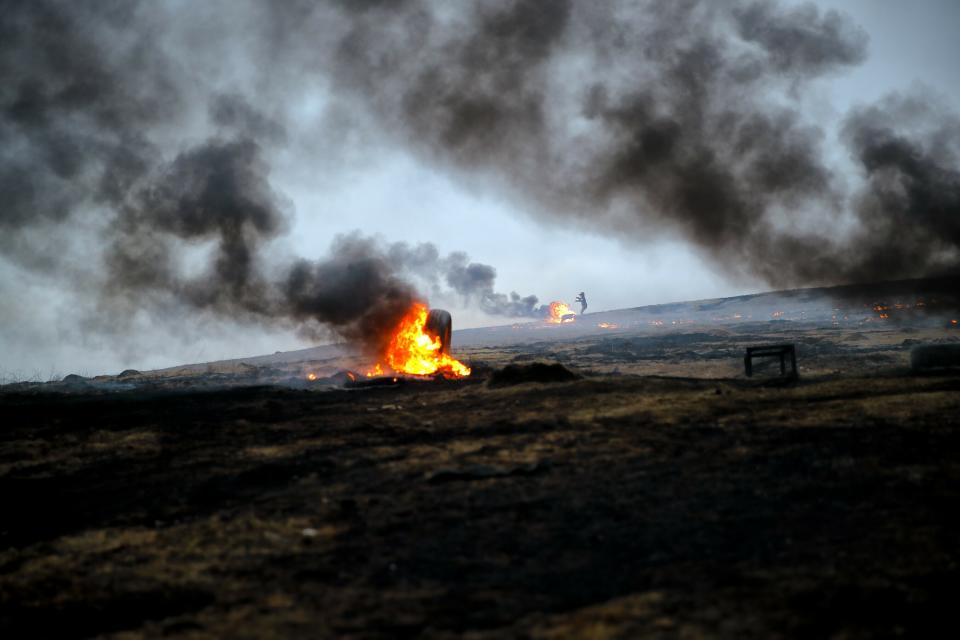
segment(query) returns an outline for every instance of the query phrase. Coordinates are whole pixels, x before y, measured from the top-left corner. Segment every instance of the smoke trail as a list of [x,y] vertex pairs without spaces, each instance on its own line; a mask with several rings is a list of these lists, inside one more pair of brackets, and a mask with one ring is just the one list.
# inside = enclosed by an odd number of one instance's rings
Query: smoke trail
[[469,256],[462,252],[454,252],[442,258],[433,243],[421,243],[413,247],[403,243],[392,243],[385,250],[391,263],[408,274],[424,280],[434,295],[449,297],[445,285],[466,304],[475,304],[483,311],[492,315],[512,317],[539,317],[542,313],[538,306],[538,299],[536,295],[521,296],[515,292],[506,294],[495,291],[496,270],[493,266],[469,261]]
[[[469,303],[476,303],[489,314],[534,316],[537,297],[508,296],[494,292],[495,268],[470,261],[467,255],[459,251],[442,258],[434,245],[425,242],[412,248],[403,243],[386,244],[358,233],[336,237],[326,257],[315,261],[298,259],[280,268],[271,280],[263,246],[285,230],[287,202],[270,187],[268,166],[262,161],[258,145],[250,139],[212,140],[179,155],[124,203],[122,216],[107,255],[108,297],[124,300],[132,296],[158,295],[158,306],[178,304],[246,320],[279,323],[293,321],[301,331],[316,338],[329,328],[341,337],[376,354],[382,340],[415,299],[423,299],[411,280],[424,281],[435,295],[446,295],[445,285]],[[184,274],[177,252],[181,242],[208,242],[211,258],[197,275]]]

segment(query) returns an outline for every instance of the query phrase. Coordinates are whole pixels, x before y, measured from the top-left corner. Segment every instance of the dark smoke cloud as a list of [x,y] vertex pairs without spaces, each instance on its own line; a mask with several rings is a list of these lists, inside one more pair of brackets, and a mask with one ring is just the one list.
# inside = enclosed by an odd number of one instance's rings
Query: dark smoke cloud
[[299,260],[290,271],[282,288],[286,302],[286,310],[291,317],[308,327],[317,323],[331,327],[341,336],[373,353],[380,353],[389,339],[388,329],[396,325],[399,317],[418,296],[413,287],[397,274],[396,266],[389,262],[374,241],[357,236],[348,236],[335,239],[328,258],[314,262]]
[[214,97],[211,101],[209,109],[211,119],[215,124],[232,131],[241,131],[252,138],[281,144],[287,141],[287,131],[281,124],[268,117],[253,107],[240,95],[223,94]]
[[404,243],[393,243],[386,250],[389,261],[408,274],[424,280],[435,295],[447,298],[447,287],[460,298],[463,303],[476,305],[485,312],[492,315],[512,317],[538,317],[543,314],[538,305],[538,298],[534,295],[522,296],[515,292],[506,294],[495,291],[496,270],[493,266],[471,261],[465,252],[453,252],[442,258],[433,243],[422,243],[412,247]]
[[821,14],[813,4],[803,4],[786,10],[774,3],[757,1],[734,8],[733,13],[737,33],[744,41],[760,45],[766,58],[766,64],[776,72],[804,76],[817,75],[834,70],[839,67],[858,64],[866,60],[867,36],[848,16],[832,10]]
[[[228,312],[237,310],[257,314],[267,313],[271,303],[258,263],[259,244],[284,230],[286,219],[279,199],[269,185],[266,167],[260,158],[258,146],[248,138],[229,142],[214,140],[180,155],[151,182],[140,188],[134,197],[124,204],[118,223],[118,232],[107,256],[110,287],[120,292],[155,289],[175,292],[195,307],[216,307]],[[182,281],[174,270],[173,239],[189,242],[212,240],[216,245],[208,272],[189,282]]]
[[[178,304],[256,322],[295,323],[304,334],[317,339],[327,330],[374,353],[384,346],[381,341],[414,300],[425,298],[411,282],[425,282],[433,295],[444,297],[451,291],[490,314],[513,316],[537,316],[537,297],[495,293],[495,268],[471,261],[462,251],[441,257],[436,247],[426,242],[412,247],[404,243],[388,244],[358,233],[336,237],[325,257],[315,261],[299,259],[268,276],[269,265],[264,264],[265,246],[286,229],[288,203],[270,187],[269,169],[261,157],[259,145],[247,138],[230,140],[215,139],[181,154],[151,177],[124,206],[116,234],[106,256],[109,277],[107,298],[121,299],[153,293],[159,305]],[[207,243],[210,255],[199,274],[183,274],[178,253],[183,243]]]
[[[789,6],[776,2],[652,1],[590,4],[519,1],[474,4],[453,18],[408,2],[393,21],[364,12],[341,40],[332,74],[431,162],[490,177],[522,199],[533,202],[545,216],[643,239],[665,228],[684,235],[730,272],[756,274],[776,286],[913,277],[958,264],[956,237],[942,234],[956,216],[953,183],[954,151],[911,163],[885,163],[884,179],[864,163],[865,192],[849,194],[825,159],[825,131],[798,111],[799,97],[810,82],[864,61],[869,37],[845,15],[806,4]],[[822,230],[852,199],[857,230],[845,238]],[[892,171],[910,183],[910,197],[877,204]],[[864,118],[853,113],[841,140],[860,163],[864,152],[862,137],[849,132]],[[895,137],[921,156],[924,143],[893,120],[882,137]],[[906,224],[912,226],[906,245],[884,230]],[[931,113],[928,128],[943,128],[943,115]]]
[[159,55],[149,7],[117,2],[90,3],[5,2],[0,17],[0,121],[0,249],[5,257],[28,267],[57,272],[63,243],[50,241],[57,236],[53,230],[76,218],[78,211],[117,208],[150,165],[157,151],[144,133],[168,122],[180,112],[180,95],[173,82],[174,70],[168,57]]
[[[204,4],[36,1],[4,2],[0,22],[0,253],[11,262],[66,278],[60,242],[81,231],[104,238],[83,246],[87,262],[102,264],[103,274],[70,283],[97,291],[107,309],[184,307],[248,321],[285,324],[315,333],[325,327],[354,342],[392,322],[424,285],[432,294],[450,292],[490,313],[512,316],[537,314],[537,298],[496,292],[494,269],[457,252],[443,257],[433,245],[387,245],[360,235],[338,239],[324,259],[297,260],[276,255],[292,207],[271,184],[270,160],[280,152],[324,155],[323,143],[306,145],[291,124],[306,91],[327,92],[346,123],[377,123],[367,137],[410,150],[426,163],[509,194],[543,217],[641,241],[661,233],[681,234],[731,273],[748,273],[782,285],[907,278],[955,270],[960,262],[960,140],[956,117],[918,97],[901,96],[855,110],[843,122],[840,137],[863,183],[851,191],[827,161],[828,132],[800,111],[800,97],[813,81],[863,62],[869,38],[847,16],[806,3],[670,0],[590,3],[501,0],[475,3],[347,1]],[[852,231],[839,233],[830,225],[844,217]]]
[[[375,352],[384,333],[420,294],[408,280],[411,274],[435,285],[443,280],[465,299],[492,313],[521,314],[520,299],[493,292],[494,268],[470,262],[462,253],[440,259],[434,246],[420,245],[430,259],[419,263],[398,244],[391,248],[359,235],[336,239],[326,257],[318,260],[290,260],[269,255],[267,248],[287,229],[290,205],[272,186],[265,147],[278,149],[288,142],[287,128],[241,93],[215,90],[195,95],[185,57],[177,55],[168,35],[178,22],[149,3],[105,3],[26,2],[5,4],[0,20],[0,69],[9,80],[0,87],[2,162],[0,176],[4,205],[0,210],[3,255],[24,266],[64,271],[55,250],[41,260],[42,243],[31,244],[31,229],[49,233],[78,224],[77,218],[95,218],[105,225],[107,242],[89,256],[103,263],[103,276],[81,284],[95,289],[104,313],[123,317],[144,308],[157,313],[187,308],[249,322],[292,325],[313,338],[333,334]],[[205,138],[177,151],[177,128],[199,114],[206,116]],[[203,254],[198,266],[189,259],[191,249]],[[210,50],[230,49],[214,41]],[[522,301],[532,307],[535,297]]]
[[403,243],[385,243],[358,233],[335,237],[326,258],[315,262],[300,260],[295,263],[282,286],[284,313],[308,328],[317,324],[334,328],[338,334],[357,344],[365,344],[374,352],[385,346],[377,342],[387,336],[383,329],[395,326],[397,310],[405,311],[414,300],[425,300],[411,281],[423,282],[435,297],[448,297],[450,290],[468,303],[477,303],[486,313],[509,316],[539,316],[536,296],[521,297],[513,292],[508,295],[494,292],[496,272],[492,266],[470,262],[466,254],[458,251],[443,257],[432,243],[423,243],[413,246]]
[[[414,300],[425,299],[411,282],[416,279],[427,284],[434,295],[445,296],[448,287],[468,303],[476,303],[487,313],[512,316],[535,315],[537,298],[495,293],[495,268],[470,261],[467,255],[458,251],[442,258],[434,245],[425,243],[412,247],[403,243],[387,244],[358,233],[336,237],[326,257],[315,261],[299,259],[277,270],[271,279],[264,261],[265,245],[285,231],[287,202],[270,187],[269,172],[256,142],[243,138],[228,141],[216,139],[183,153],[161,169],[124,204],[117,231],[106,256],[109,277],[106,298],[123,300],[153,294],[156,306],[183,305],[253,322],[293,323],[306,335],[317,338],[332,330],[336,335],[375,353],[385,345],[381,342]],[[210,256],[199,274],[184,274],[179,253],[183,243],[207,243]]]
[[896,95],[888,98],[879,104],[854,110],[843,123],[843,136],[852,156],[866,176],[867,186],[856,198],[855,205],[858,216],[869,230],[859,240],[858,245],[863,252],[856,278],[861,280],[887,268],[901,273],[920,266],[921,272],[932,273],[955,266],[960,258],[960,118],[937,110],[936,101]]

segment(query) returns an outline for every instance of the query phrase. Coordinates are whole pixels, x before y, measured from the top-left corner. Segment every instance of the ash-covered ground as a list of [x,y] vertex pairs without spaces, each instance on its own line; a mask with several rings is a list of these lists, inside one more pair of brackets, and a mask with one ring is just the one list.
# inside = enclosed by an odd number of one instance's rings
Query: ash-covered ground
[[[812,297],[794,309],[768,300],[713,301],[581,316],[568,325],[529,324],[454,333],[454,353],[475,367],[470,379],[347,388],[336,372],[363,365],[356,357],[334,348],[95,379],[5,385],[0,394],[0,477],[0,633],[3,637],[164,636],[209,637],[819,637],[936,636],[951,623],[960,569],[960,381],[954,370],[912,371],[909,356],[913,345],[959,343],[954,302],[928,293],[918,311],[916,295],[814,308]],[[769,343],[795,343],[801,379],[782,382],[770,366],[748,380],[743,374],[744,347]],[[531,363],[558,363],[579,377],[572,380]]]

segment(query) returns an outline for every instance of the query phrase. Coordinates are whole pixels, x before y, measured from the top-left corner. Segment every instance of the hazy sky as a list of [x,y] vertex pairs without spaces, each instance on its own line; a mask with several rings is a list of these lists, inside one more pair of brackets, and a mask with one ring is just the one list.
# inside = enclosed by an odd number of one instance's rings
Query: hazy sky
[[[486,181],[441,171],[401,145],[385,144],[358,131],[354,121],[313,123],[337,89],[304,86],[301,104],[285,106],[304,130],[287,129],[288,142],[271,155],[271,185],[284,199],[290,227],[268,246],[270,252],[318,258],[326,254],[335,235],[359,230],[388,242],[433,243],[442,255],[459,250],[496,269],[496,291],[537,295],[542,303],[559,298],[571,302],[578,291],[586,291],[592,311],[690,299],[727,296],[770,288],[759,276],[722,270],[682,234],[667,228],[642,243],[634,232],[622,236],[584,222],[554,220]],[[290,327],[232,321],[229,317],[178,310],[160,317],[136,312],[136,299],[122,311],[111,309],[106,314],[130,313],[114,323],[90,316],[90,294],[76,284],[84,278],[65,277],[64,268],[75,274],[96,266],[84,263],[84,250],[71,245],[69,266],[34,268],[0,251],[0,376],[45,378],[72,372],[90,374],[114,372],[130,367],[141,369],[293,349],[315,344]],[[812,79],[795,97],[806,116],[825,129],[823,145],[845,180],[857,179],[844,150],[836,142],[840,120],[852,108],[879,100],[892,91],[910,90],[919,84],[956,109],[960,104],[960,1],[818,0],[813,4],[846,12],[869,36],[865,62]],[[489,316],[451,295],[436,301],[453,310],[456,328],[507,323],[511,319]],[[76,226],[76,236],[102,233],[93,222]],[[218,74],[251,60],[222,60]],[[42,228],[29,238],[39,246],[45,245]],[[50,247],[66,241],[51,235]],[[184,121],[184,130],[198,125]],[[90,252],[90,263],[100,259]]]

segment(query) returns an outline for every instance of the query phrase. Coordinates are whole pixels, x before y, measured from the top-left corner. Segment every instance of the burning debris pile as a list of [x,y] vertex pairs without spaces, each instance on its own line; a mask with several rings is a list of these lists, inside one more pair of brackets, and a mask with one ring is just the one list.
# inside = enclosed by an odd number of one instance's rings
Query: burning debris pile
[[572,322],[576,319],[576,313],[571,310],[567,304],[561,301],[555,301],[550,303],[548,310],[547,322],[557,324]]
[[370,377],[382,375],[402,374],[418,376],[441,375],[446,378],[459,378],[469,376],[471,372],[470,368],[449,355],[449,351],[452,327],[449,313],[441,310],[428,311],[425,304],[416,301],[398,324],[391,335],[383,356],[383,363],[378,362],[366,375]]
[[[377,362],[369,367],[363,375],[367,379],[391,378],[394,383],[399,377],[410,378],[441,377],[445,379],[458,379],[470,376],[472,369],[450,355],[452,336],[452,318],[448,311],[438,309],[428,310],[427,304],[415,301],[394,327],[390,328],[385,335],[373,341],[383,345],[382,350],[377,356]],[[322,380],[313,370],[306,374],[307,381],[348,386],[361,383],[361,376],[351,371],[343,371],[339,374]]]

